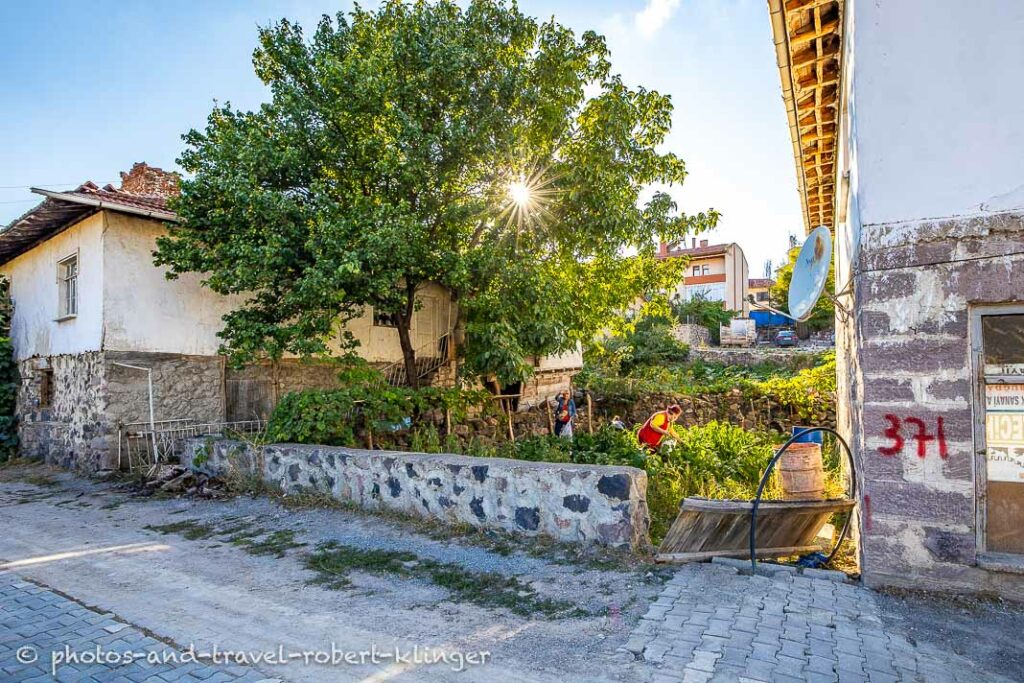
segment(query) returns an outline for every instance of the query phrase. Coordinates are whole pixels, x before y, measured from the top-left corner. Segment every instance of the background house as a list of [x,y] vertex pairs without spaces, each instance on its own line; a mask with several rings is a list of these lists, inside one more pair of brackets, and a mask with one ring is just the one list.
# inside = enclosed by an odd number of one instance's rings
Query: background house
[[836,334],[839,371],[839,425],[857,456],[862,573],[867,584],[997,591],[1024,597],[1024,422],[1024,137],[1024,90],[1007,86],[1007,75],[1024,73],[1024,5],[1016,0],[936,1],[923,13],[919,4],[864,1],[768,0],[806,227],[830,226],[836,238],[836,291],[850,313],[838,312]]
[[[266,418],[280,396],[291,391],[334,386],[336,372],[329,365],[286,359],[279,364],[232,369],[218,353],[222,317],[240,303],[237,297],[223,297],[202,286],[199,274],[186,274],[172,281],[152,263],[157,237],[166,233],[165,222],[177,219],[167,208],[167,198],[177,190],[176,176],[140,163],[122,176],[121,188],[86,183],[69,192],[34,190],[46,199],[0,233],[0,272],[10,280],[13,305],[12,338],[21,379],[18,401],[22,455],[89,470],[116,467],[120,428],[149,421],[149,397],[146,368],[152,371],[156,420],[218,423]],[[453,382],[454,374],[444,355],[449,346],[441,341],[452,332],[456,312],[446,289],[432,284],[423,288],[411,329],[421,360],[439,360],[424,369],[439,382]],[[360,341],[359,353],[378,366],[400,365],[402,357],[396,329],[387,317],[368,310],[345,327]],[[565,387],[582,364],[580,355],[570,354],[537,360],[537,375],[522,388],[526,405]]]
[[775,284],[774,280],[767,278],[752,278],[748,280],[748,295],[753,297],[756,302],[764,304],[768,304],[769,300],[769,292],[771,288]]
[[707,300],[722,301],[727,309],[746,317],[750,310],[747,302],[748,284],[748,265],[742,249],[735,243],[710,245],[708,240],[700,240],[699,245],[696,238],[692,238],[692,245],[688,248],[661,242],[658,253],[658,258],[688,258],[686,275],[672,296],[687,300],[696,295],[703,295]]

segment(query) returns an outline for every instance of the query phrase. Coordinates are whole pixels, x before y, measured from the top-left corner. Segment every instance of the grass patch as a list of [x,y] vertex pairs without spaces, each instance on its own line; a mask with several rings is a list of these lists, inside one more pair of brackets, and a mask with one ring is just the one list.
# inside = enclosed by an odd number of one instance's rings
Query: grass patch
[[201,540],[209,538],[215,534],[216,530],[212,525],[202,524],[196,520],[190,519],[163,525],[148,525],[143,528],[165,534],[177,534],[188,540]]
[[488,572],[472,572],[458,565],[421,558],[410,552],[361,549],[332,542],[319,545],[306,559],[306,566],[318,574],[310,583],[334,589],[346,588],[352,584],[347,574],[352,571],[395,575],[407,578],[422,578],[448,590],[454,599],[487,607],[505,608],[516,614],[526,616],[539,614],[549,618],[560,618],[586,615],[584,611],[569,602],[542,597],[530,586],[521,582],[516,578]]
[[41,487],[54,487],[59,485],[59,481],[47,474],[38,474],[34,473],[23,477],[22,482]]
[[279,558],[284,558],[288,550],[305,546],[307,543],[297,542],[294,537],[295,532],[291,530],[279,530],[270,533],[258,540],[252,537],[241,539],[237,544],[251,554],[262,556],[271,556]]

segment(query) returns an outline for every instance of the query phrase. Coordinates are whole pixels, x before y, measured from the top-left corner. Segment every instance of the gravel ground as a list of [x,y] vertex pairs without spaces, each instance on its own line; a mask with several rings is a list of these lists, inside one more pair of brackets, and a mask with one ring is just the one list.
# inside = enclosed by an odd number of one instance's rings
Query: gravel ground
[[[568,564],[555,553],[532,557],[540,543],[511,549],[495,538],[500,553],[457,538],[437,539],[418,526],[368,514],[335,509],[287,509],[273,499],[240,497],[224,500],[139,498],[109,482],[92,482],[59,472],[41,476],[37,467],[26,471],[0,470],[0,507],[8,530],[0,539],[0,569],[12,571],[112,613],[131,624],[184,645],[195,642],[239,649],[285,646],[302,649],[337,642],[353,647],[421,646],[490,651],[491,663],[468,681],[630,681],[644,665],[618,649],[663,586],[661,571],[635,564],[614,570],[589,564]],[[457,565],[472,573],[493,572],[528,585],[541,597],[571,603],[577,610],[571,617],[549,618],[540,612],[517,616],[508,610],[452,600],[450,592],[412,571],[410,576],[351,571],[351,587],[335,591],[308,583],[316,575],[305,567],[305,556],[325,540],[363,549],[412,552],[421,558]],[[189,541],[181,532],[161,532],[152,528],[181,523],[224,530],[246,524],[271,532],[289,529],[304,547],[288,549],[282,557],[252,555],[220,533]],[[268,673],[286,680],[360,681],[383,672],[379,667],[290,667]],[[405,673],[388,670],[387,680],[468,680],[437,665]]]

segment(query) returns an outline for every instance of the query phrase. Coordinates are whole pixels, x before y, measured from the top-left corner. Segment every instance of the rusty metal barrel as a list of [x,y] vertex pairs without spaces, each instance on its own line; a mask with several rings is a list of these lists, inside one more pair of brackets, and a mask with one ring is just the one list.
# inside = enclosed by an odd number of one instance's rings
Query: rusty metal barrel
[[793,443],[780,458],[779,467],[784,498],[791,500],[820,500],[824,498],[824,476],[821,447],[818,443]]

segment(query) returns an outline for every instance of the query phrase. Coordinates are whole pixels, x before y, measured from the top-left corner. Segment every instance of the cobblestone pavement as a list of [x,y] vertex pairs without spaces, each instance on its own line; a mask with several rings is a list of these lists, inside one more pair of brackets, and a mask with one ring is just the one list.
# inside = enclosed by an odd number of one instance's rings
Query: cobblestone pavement
[[761,681],[773,683],[832,681],[882,683],[909,681],[925,683],[996,681],[1011,680],[979,669],[971,661],[928,643],[913,643],[884,625],[874,593],[868,589],[838,580],[835,572],[820,572],[815,579],[781,567],[768,576],[741,575],[735,565],[704,564],[681,567],[632,633],[623,649],[653,665],[649,673],[651,683],[722,681]]
[[[163,663],[166,659],[182,653],[182,649],[156,639],[107,613],[90,609],[53,591],[9,573],[0,573],[0,681],[82,683],[140,683],[150,681],[157,683],[191,683],[201,681],[208,683],[254,683],[268,680],[265,675],[246,667],[208,665],[201,662],[185,663]],[[111,658],[109,663],[64,663],[53,669],[53,652],[59,657],[68,651],[75,652],[84,659],[100,652]],[[134,661],[126,664],[129,655]]]

